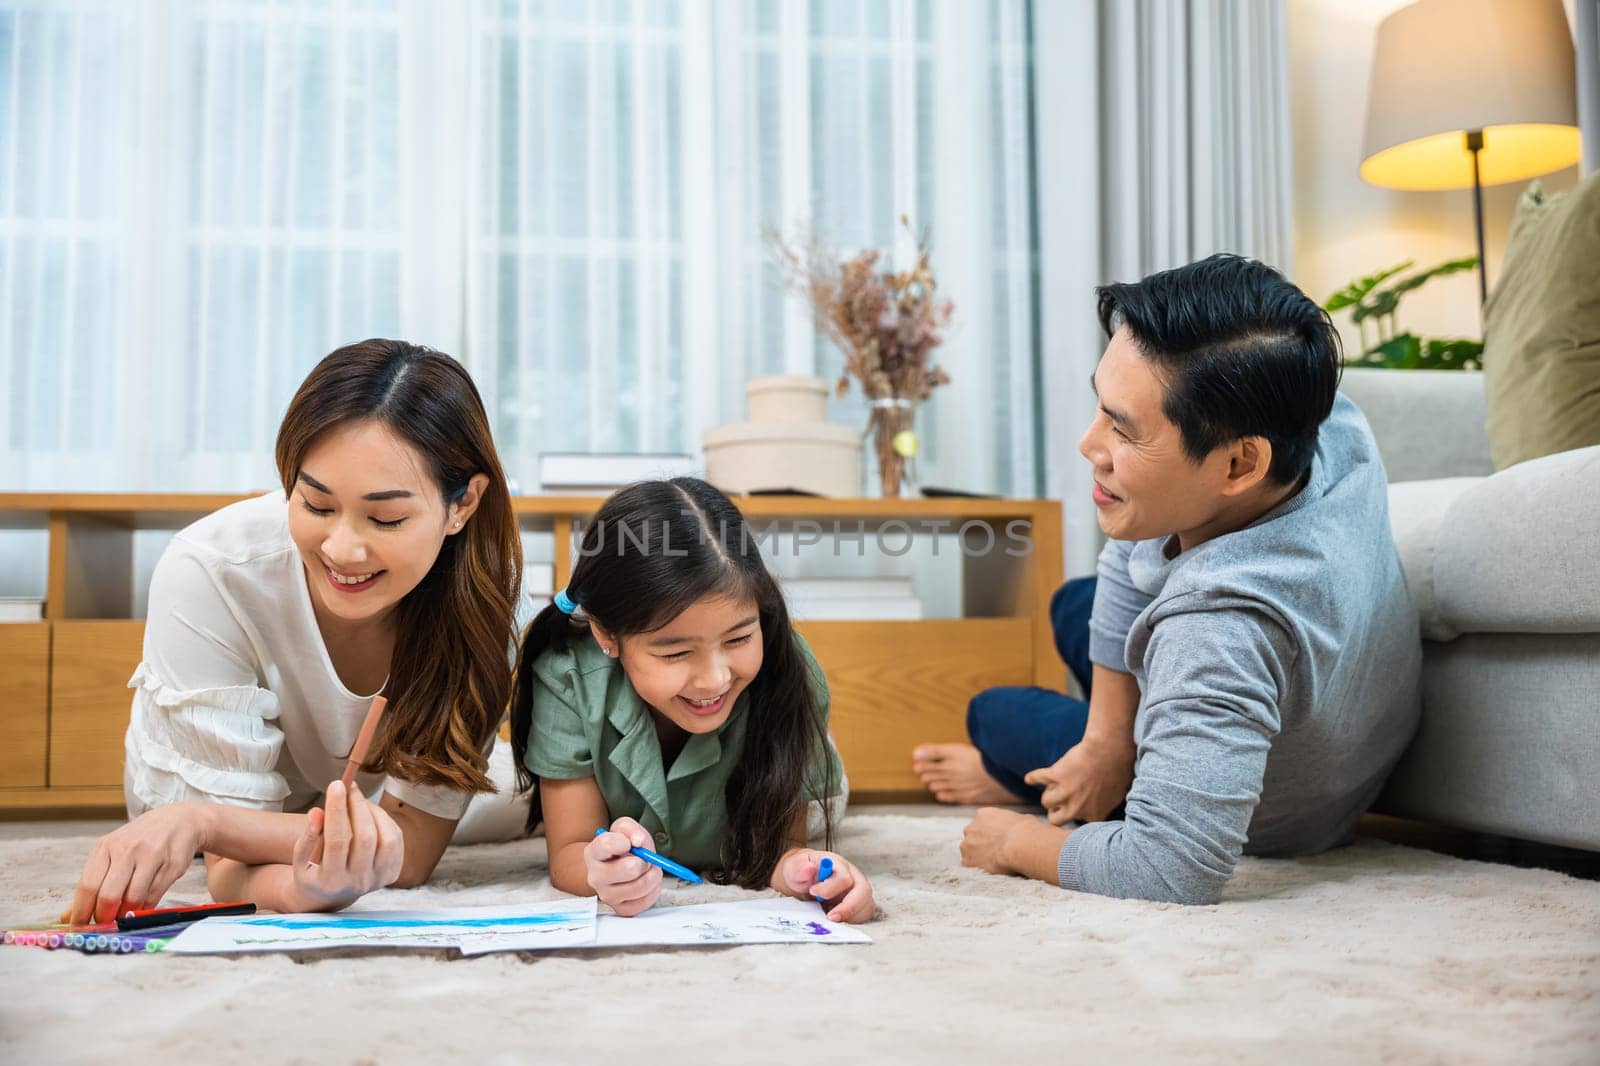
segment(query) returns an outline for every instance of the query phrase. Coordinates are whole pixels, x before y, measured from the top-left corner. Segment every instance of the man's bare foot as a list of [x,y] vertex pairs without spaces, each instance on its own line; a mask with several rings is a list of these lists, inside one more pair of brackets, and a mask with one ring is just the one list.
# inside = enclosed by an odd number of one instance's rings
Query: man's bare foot
[[919,745],[913,752],[913,770],[939,802],[964,805],[995,805],[1016,804],[1022,801],[985,771],[980,754],[976,748],[968,744],[941,743]]

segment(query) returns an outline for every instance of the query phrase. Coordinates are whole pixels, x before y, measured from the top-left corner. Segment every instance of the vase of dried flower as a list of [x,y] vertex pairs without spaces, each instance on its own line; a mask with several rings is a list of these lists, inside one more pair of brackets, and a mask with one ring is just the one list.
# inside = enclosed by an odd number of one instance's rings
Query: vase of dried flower
[[[949,299],[940,297],[930,264],[926,232],[917,238],[916,259],[908,269],[898,271],[880,266],[881,252],[869,248],[843,260],[814,237],[793,248],[774,231],[767,233],[785,285],[811,303],[817,328],[833,341],[844,356],[845,366],[836,384],[839,397],[847,394],[852,378],[859,381],[871,407],[865,438],[871,438],[880,473],[880,491],[883,497],[899,497],[906,488],[908,460],[918,452],[913,427],[916,402],[929,399],[934,389],[951,381],[947,372],[931,362],[932,352],[941,345],[955,307]],[[902,214],[901,223],[910,231],[910,220]]]
[[908,458],[915,451],[907,444],[915,441],[912,433],[915,417],[914,401],[904,397],[879,397],[871,401],[868,430],[873,442],[873,453],[877,460],[880,477],[880,495],[886,498],[899,498],[906,483],[906,466]]

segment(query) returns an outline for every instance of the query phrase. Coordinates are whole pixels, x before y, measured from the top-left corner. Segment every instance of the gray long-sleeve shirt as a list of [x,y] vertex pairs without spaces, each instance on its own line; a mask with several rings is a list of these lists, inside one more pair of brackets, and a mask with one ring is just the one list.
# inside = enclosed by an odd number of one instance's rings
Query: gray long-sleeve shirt
[[1135,724],[1136,766],[1123,821],[1091,823],[1072,831],[1060,852],[1058,870],[1061,887],[1105,895],[1193,903],[1216,902],[1241,853],[1285,856],[1315,853],[1346,841],[1414,733],[1418,719],[1421,658],[1417,615],[1409,599],[1389,524],[1385,473],[1368,425],[1356,406],[1341,394],[1320,432],[1312,472],[1304,489],[1251,525],[1168,559],[1165,538],[1136,542],[1110,541],[1102,553],[1091,623],[1091,661],[1136,676],[1141,692]]

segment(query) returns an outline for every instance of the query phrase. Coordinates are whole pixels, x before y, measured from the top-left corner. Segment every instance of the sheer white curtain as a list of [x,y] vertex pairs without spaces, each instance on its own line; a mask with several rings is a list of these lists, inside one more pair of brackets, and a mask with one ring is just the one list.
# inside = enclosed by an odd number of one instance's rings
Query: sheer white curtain
[[[270,485],[272,435],[294,386],[334,346],[371,336],[403,336],[462,357],[484,391],[508,467],[527,484],[541,450],[697,450],[701,429],[743,417],[743,381],[759,372],[837,373],[839,356],[814,336],[807,313],[777,288],[760,238],[763,225],[814,224],[842,248],[910,248],[897,218],[931,230],[940,281],[957,302],[957,326],[940,356],[955,378],[924,413],[923,481],[1020,495],[1035,492],[1033,204],[1027,2],[627,0],[436,3],[420,0],[0,1],[0,376],[0,487],[16,489],[241,489]],[[836,419],[865,423],[858,398],[836,404]]]
[[1096,407],[1088,382],[1105,344],[1095,313],[1092,286],[1111,281],[1130,281],[1222,250],[1252,256],[1289,273],[1291,132],[1289,127],[1286,26],[1283,0],[1102,0],[1098,3],[1038,4],[1033,43],[1037,53],[1039,230],[1046,492],[1063,499],[1068,576],[1092,573],[1101,540],[1090,495],[1092,475],[1076,446]]
[[[491,393],[503,453],[526,470],[542,450],[695,450],[705,427],[743,418],[745,380],[771,372],[837,375],[841,357],[814,335],[807,310],[781,291],[762,240],[763,227],[814,228],[844,250],[869,246],[909,253],[913,242],[898,217],[931,231],[940,282],[956,298],[958,327],[939,355],[956,380],[929,405],[923,480],[989,491],[1033,492],[1033,315],[1025,5],[1019,0],[983,4],[845,0],[636,4],[601,1],[535,9],[515,4],[490,8],[472,31],[472,172],[475,184],[468,206],[467,349],[476,375]],[[834,418],[865,424],[857,398],[836,406]]]
[[243,488],[272,485],[271,444],[278,419],[298,381],[320,355],[345,340],[404,332],[397,281],[405,232],[398,197],[396,57],[401,22],[391,5],[285,6],[257,3],[18,3],[0,4],[0,187],[0,360],[10,400],[1,414],[7,487],[32,489]]

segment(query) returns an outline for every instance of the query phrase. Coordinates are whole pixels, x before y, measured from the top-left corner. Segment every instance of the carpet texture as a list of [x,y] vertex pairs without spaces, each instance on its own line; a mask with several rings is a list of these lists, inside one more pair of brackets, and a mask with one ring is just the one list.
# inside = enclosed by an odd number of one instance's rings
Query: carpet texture
[[[847,818],[838,847],[872,875],[880,910],[870,946],[784,946],[495,955],[469,960],[433,953],[218,957],[111,957],[0,947],[0,1061],[156,1063],[638,1062],[757,1063],[941,1062],[1428,1063],[1600,1063],[1600,885],[1559,874],[1474,862],[1372,841],[1303,861],[1244,860],[1221,905],[1198,908],[1103,899],[959,868],[960,812],[920,816],[867,812]],[[428,886],[367,896],[364,908],[503,904],[551,898],[542,839],[451,849]],[[0,922],[45,921],[59,909],[91,837],[0,840]],[[664,905],[747,898],[737,888],[669,886]],[[170,896],[204,899],[203,869],[198,863]]]

